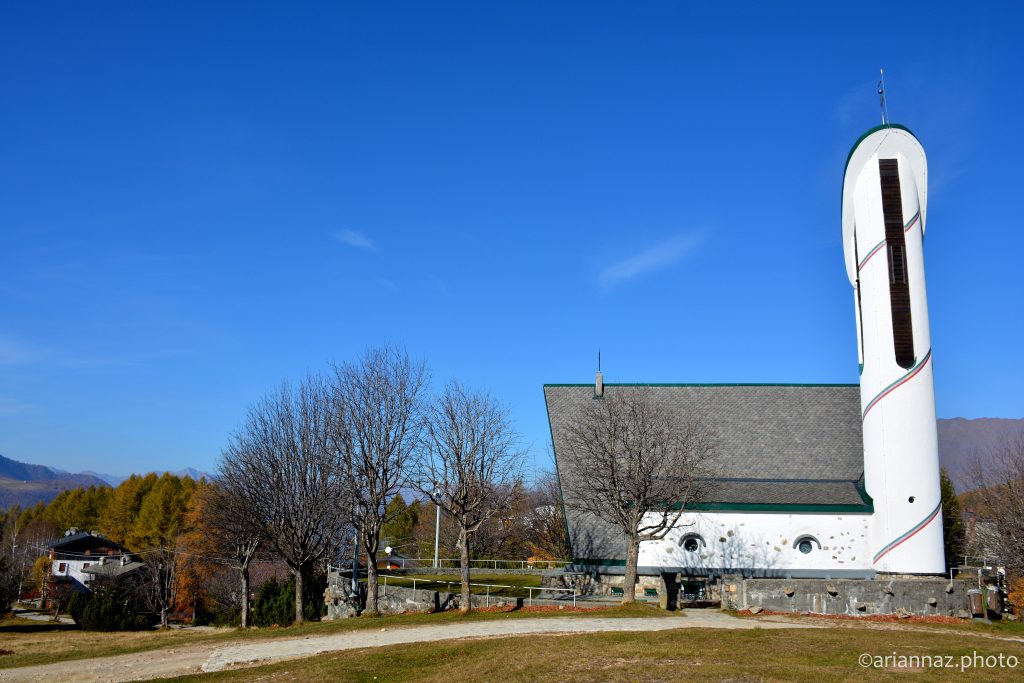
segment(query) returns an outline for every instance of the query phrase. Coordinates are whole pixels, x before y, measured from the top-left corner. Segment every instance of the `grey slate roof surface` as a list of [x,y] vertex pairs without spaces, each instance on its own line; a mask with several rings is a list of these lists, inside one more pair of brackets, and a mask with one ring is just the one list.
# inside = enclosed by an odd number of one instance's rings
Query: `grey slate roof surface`
[[96,563],[82,569],[83,573],[110,578],[115,578],[138,570],[145,566],[143,562],[133,559],[122,566],[119,558],[113,558],[105,564]]
[[748,505],[836,505],[857,506],[865,504],[854,482],[838,480],[802,481],[773,480],[735,481],[718,481],[712,491],[711,500],[715,502]]
[[[718,437],[718,456],[714,464],[719,477],[707,502],[717,504],[717,509],[758,505],[781,506],[824,505],[860,506],[869,511],[857,488],[863,474],[860,391],[857,385],[650,385],[653,398],[684,415],[700,418]],[[590,516],[566,510],[574,556],[597,558],[624,557],[624,540],[621,533]],[[556,458],[564,445],[564,430],[594,398],[593,384],[579,385],[546,385],[544,389]],[[560,484],[565,495],[572,494],[572,473],[558,462]],[[634,386],[605,384],[605,396]]]

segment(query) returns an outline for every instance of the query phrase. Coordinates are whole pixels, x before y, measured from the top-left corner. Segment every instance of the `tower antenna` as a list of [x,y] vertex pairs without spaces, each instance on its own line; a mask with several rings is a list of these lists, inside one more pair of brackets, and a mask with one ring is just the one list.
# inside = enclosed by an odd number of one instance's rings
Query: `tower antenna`
[[880,68],[880,79],[878,83],[878,89],[879,99],[882,116],[882,123],[885,127],[889,125],[889,118],[887,113],[887,109],[885,95],[884,74],[884,70]]
[[601,370],[601,352],[599,348],[597,356],[597,369],[599,373]]

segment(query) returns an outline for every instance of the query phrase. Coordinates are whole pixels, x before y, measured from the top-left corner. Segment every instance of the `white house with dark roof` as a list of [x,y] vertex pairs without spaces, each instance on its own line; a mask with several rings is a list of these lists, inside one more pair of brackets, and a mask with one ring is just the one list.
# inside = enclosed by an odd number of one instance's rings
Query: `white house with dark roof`
[[76,591],[87,591],[95,573],[88,571],[99,566],[117,562],[129,552],[123,546],[98,534],[87,532],[81,532],[73,528],[67,531],[63,537],[54,541],[49,544],[49,557],[52,563],[51,578],[55,583],[69,582]]
[[[640,575],[679,574],[685,577],[871,578],[880,575],[936,575],[944,572],[938,457],[923,251],[927,198],[927,166],[922,146],[906,128],[887,124],[865,132],[850,153],[844,178],[842,222],[847,273],[854,291],[860,385],[719,385],[649,384],[652,399],[681,414],[698,418],[718,436],[717,476],[708,498],[687,505],[679,524],[662,540],[641,543],[639,559]],[[627,546],[623,532],[569,508],[565,514],[575,567],[605,574],[622,574]],[[587,403],[628,387],[601,382],[594,384],[548,384],[544,389],[558,475],[564,498],[573,493],[574,477],[557,455],[566,448],[567,427]]]

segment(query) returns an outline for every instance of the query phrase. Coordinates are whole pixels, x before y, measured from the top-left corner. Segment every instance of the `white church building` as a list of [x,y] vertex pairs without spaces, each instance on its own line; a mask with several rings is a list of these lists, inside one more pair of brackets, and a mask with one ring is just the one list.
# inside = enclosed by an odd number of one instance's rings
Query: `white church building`
[[[856,142],[847,162],[843,187],[842,226],[846,270],[853,290],[860,383],[852,385],[755,384],[650,384],[650,397],[687,416],[700,418],[717,436],[719,469],[711,497],[687,505],[678,526],[662,540],[641,543],[639,559],[640,575],[727,576],[776,578],[863,579],[902,575],[941,575],[945,572],[931,351],[923,256],[927,208],[927,164],[922,146],[908,129],[890,123],[868,131]],[[565,510],[574,566],[581,571],[621,575],[626,555],[626,537],[592,516]],[[566,443],[567,427],[586,403],[634,385],[548,384],[544,390],[562,494],[573,489],[573,476],[557,458]]]

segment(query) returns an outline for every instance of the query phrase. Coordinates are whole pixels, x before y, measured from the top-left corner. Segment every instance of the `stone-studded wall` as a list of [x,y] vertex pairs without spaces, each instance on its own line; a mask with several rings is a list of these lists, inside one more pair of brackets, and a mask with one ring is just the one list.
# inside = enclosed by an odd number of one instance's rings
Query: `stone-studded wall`
[[910,577],[906,578],[883,578],[870,580],[764,579],[733,579],[726,577],[720,582],[722,607],[740,610],[758,608],[775,611],[854,615],[906,613],[925,615],[969,616],[967,591],[976,586],[975,582],[955,579]]

